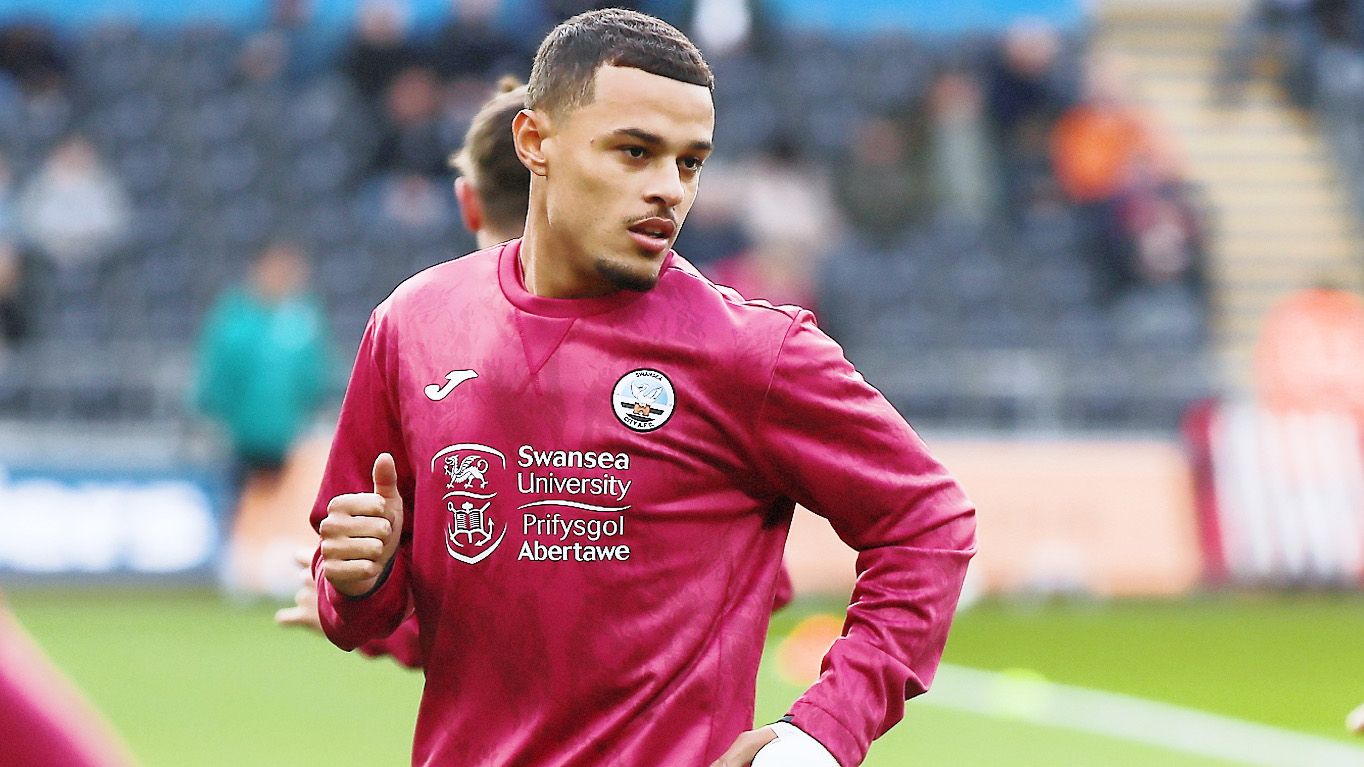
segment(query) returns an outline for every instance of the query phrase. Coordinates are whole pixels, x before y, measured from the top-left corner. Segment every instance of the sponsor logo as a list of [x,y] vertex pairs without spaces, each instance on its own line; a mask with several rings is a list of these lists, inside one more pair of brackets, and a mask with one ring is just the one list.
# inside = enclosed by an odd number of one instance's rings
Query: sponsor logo
[[[630,546],[615,540],[625,535],[626,518],[623,513],[629,506],[607,507],[567,500],[549,499],[524,504],[517,509],[522,511],[522,532],[526,537],[518,554],[517,560],[594,562],[605,561],[627,561],[632,556]],[[545,507],[571,509],[592,512],[588,518],[568,517],[557,511],[540,511]]]
[[447,396],[460,384],[466,381],[477,377],[477,372],[467,369],[449,371],[447,375],[445,384],[429,384],[423,389],[427,398],[434,402],[441,401]]
[[612,411],[621,423],[636,432],[650,432],[663,426],[670,418],[675,408],[676,397],[672,382],[661,372],[650,369],[638,369],[625,374],[614,386],[611,398]]
[[[442,447],[430,460],[431,477],[439,482],[447,515],[443,538],[448,555],[457,561],[474,566],[498,550],[511,529],[517,560],[535,562],[624,562],[633,555],[626,534],[631,462],[630,454],[622,452],[546,449],[527,444],[519,445],[511,466],[505,453],[489,445],[461,442]],[[498,494],[513,493],[515,509]],[[508,470],[517,472],[514,490]],[[524,496],[549,496],[532,500]]]
[[506,466],[506,456],[495,448],[475,443],[457,443],[443,448],[432,457],[431,466],[433,473],[439,471],[447,481],[445,485],[448,491],[443,497],[449,517],[446,526],[445,544],[448,554],[456,560],[468,564],[475,564],[487,558],[499,547],[507,532],[507,525],[501,525],[501,534],[497,533],[498,524],[489,512],[498,494],[476,492],[488,488],[487,473],[495,460],[504,470]]

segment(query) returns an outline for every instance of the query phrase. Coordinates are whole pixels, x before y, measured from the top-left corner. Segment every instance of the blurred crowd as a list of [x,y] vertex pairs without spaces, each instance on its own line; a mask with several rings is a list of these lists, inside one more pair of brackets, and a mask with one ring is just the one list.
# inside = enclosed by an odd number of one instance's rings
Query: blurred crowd
[[[1043,349],[1081,365],[1093,350],[1129,342],[1158,354],[1203,355],[1207,322],[1205,226],[1197,197],[1183,178],[1178,146],[1132,99],[1122,60],[1090,50],[1082,38],[1027,19],[995,34],[935,38],[899,31],[866,38],[788,30],[764,0],[620,3],[659,14],[693,36],[717,70],[717,151],[677,249],[706,272],[752,297],[808,305],[853,354],[929,357],[947,352]],[[505,0],[453,0],[441,24],[416,24],[400,0],[363,0],[344,41],[318,49],[308,0],[275,0],[264,25],[248,32],[206,27],[156,31],[118,25],[61,33],[37,21],[0,26],[0,116],[0,182],[0,324],[5,345],[149,339],[187,346],[219,292],[246,279],[252,258],[272,241],[288,240],[313,263],[313,283],[339,347],[354,343],[369,308],[409,272],[473,249],[458,223],[448,158],[499,75],[525,76],[542,30],[598,3],[566,0],[525,1],[510,24]],[[22,384],[0,383],[0,410],[38,415]],[[114,394],[84,410],[127,412],[130,397]]]

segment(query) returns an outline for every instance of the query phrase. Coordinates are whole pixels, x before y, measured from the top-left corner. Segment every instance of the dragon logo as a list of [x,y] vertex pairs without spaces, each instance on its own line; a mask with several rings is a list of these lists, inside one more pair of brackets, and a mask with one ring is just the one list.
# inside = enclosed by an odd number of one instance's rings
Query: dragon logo
[[478,481],[480,489],[487,487],[486,475],[489,465],[485,459],[475,454],[466,456],[462,461],[457,462],[457,455],[447,456],[445,460],[445,470],[450,479],[446,489],[454,488],[460,482],[465,489],[469,489],[474,481]]

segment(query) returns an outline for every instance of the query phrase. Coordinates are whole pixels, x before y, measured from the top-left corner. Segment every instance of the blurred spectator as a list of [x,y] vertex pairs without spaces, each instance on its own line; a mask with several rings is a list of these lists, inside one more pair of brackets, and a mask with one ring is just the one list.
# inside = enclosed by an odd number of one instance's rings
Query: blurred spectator
[[311,12],[308,0],[271,0],[266,26],[251,34],[244,40],[237,64],[238,73],[247,83],[265,83],[301,77],[306,67],[304,63],[306,44],[303,39]]
[[763,0],[683,0],[678,14],[681,21],[679,25],[710,59],[744,55],[765,59],[774,54],[779,46],[779,31],[768,3]]
[[440,122],[441,93],[439,82],[431,69],[418,66],[401,70],[390,84],[385,95],[381,134],[372,163],[372,169],[379,173],[394,172],[412,174],[433,178],[443,178],[447,172],[446,159],[449,153],[443,140]]
[[444,228],[453,222],[456,212],[448,190],[445,186],[417,173],[401,172],[384,176],[377,181],[374,188],[375,198],[372,213],[378,217],[379,221],[395,223],[408,230],[430,230]]
[[1057,31],[1043,22],[1024,18],[1007,29],[998,51],[987,64],[986,91],[988,111],[1000,157],[1005,203],[1011,212],[1022,213],[1038,194],[1050,175],[1047,146],[1047,138],[1054,122],[1073,100],[1072,90],[1058,64],[1061,45]]
[[480,94],[485,91],[487,82],[500,75],[511,74],[523,77],[528,76],[533,51],[522,51],[517,42],[502,34],[495,23],[500,0],[451,0],[450,16],[435,38],[431,51],[431,62],[439,76],[448,81],[472,79],[481,81]]
[[623,2],[606,0],[539,0],[539,4],[544,12],[550,17],[552,24],[556,24],[571,17],[588,11],[611,7],[639,10],[639,3],[629,0]]
[[103,163],[92,144],[81,135],[72,135],[58,144],[34,177],[29,180],[20,194],[18,210],[20,232],[25,241],[63,268],[72,268],[94,262],[106,256],[125,239],[129,224],[129,202],[122,185]]
[[715,263],[737,255],[752,245],[742,219],[742,212],[746,203],[747,183],[740,169],[715,157],[707,161],[703,175],[706,192],[697,196],[674,245],[675,249],[713,279],[718,279],[710,267]]
[[1320,32],[1315,6],[1324,5],[1318,0],[1253,0],[1243,17],[1230,31],[1228,43],[1222,54],[1217,79],[1217,97],[1225,104],[1235,104],[1240,102],[1245,84],[1249,81],[1261,56],[1272,47],[1282,59],[1281,81],[1290,97],[1298,106],[1307,106],[1311,100],[1311,62],[1319,42]]
[[1364,418],[1364,299],[1335,285],[1325,284],[1291,294],[1273,308],[1266,319],[1255,349],[1255,389],[1260,402],[1271,409],[1287,411],[1351,413],[1357,418]]
[[16,238],[18,234],[18,222],[17,203],[14,185],[14,178],[9,160],[4,154],[0,152],[0,238],[7,241]]
[[[1122,62],[1114,57],[1095,56],[1088,71],[1085,98],[1066,112],[1057,123],[1051,138],[1051,154],[1058,182],[1069,201],[1076,205],[1083,230],[1083,249],[1091,259],[1107,300],[1112,300],[1141,280],[1143,247],[1149,259],[1171,258],[1167,241],[1177,228],[1184,230],[1182,249],[1187,251],[1194,246],[1194,230],[1173,218],[1173,210],[1183,204],[1174,192],[1179,188],[1178,163],[1169,141],[1160,134],[1154,121],[1140,110],[1129,97]],[[1192,263],[1191,254],[1183,260]]]
[[268,28],[250,35],[244,42],[238,58],[238,73],[248,83],[267,83],[279,80],[287,76],[292,56],[292,46],[287,36],[278,29]]
[[34,22],[18,22],[0,27],[0,70],[10,75],[26,93],[32,95],[66,91],[69,85],[70,65],[65,56],[58,47],[55,32],[47,25]]
[[447,143],[442,122],[440,84],[432,70],[425,67],[412,67],[401,72],[389,87],[384,104],[385,108],[380,135],[370,166],[373,176],[369,186],[375,199],[372,208],[381,220],[395,222],[408,229],[427,229],[445,226],[452,221],[454,211],[446,183],[449,177]]
[[408,8],[399,0],[365,0],[358,13],[356,30],[342,53],[342,71],[362,96],[375,102],[388,90],[390,83],[403,71],[421,62],[421,52],[408,40],[407,19]]
[[912,224],[924,220],[930,212],[931,202],[922,163],[922,137],[913,135],[902,122],[889,116],[880,115],[866,118],[857,129],[849,147],[849,156],[836,164],[835,193],[842,216],[860,235],[878,246],[890,246]]
[[0,241],[0,360],[2,360],[6,351],[25,339],[28,328],[27,315],[23,305],[21,289],[23,275],[21,259],[14,245],[6,241]]
[[234,477],[240,490],[250,478],[273,480],[283,467],[291,445],[308,424],[327,391],[326,334],[323,315],[315,299],[307,291],[308,269],[301,250],[289,242],[275,241],[267,245],[254,261],[248,284],[225,291],[210,311],[199,339],[194,401],[200,411],[223,424],[229,437],[234,464]]
[[838,234],[833,195],[827,175],[819,165],[808,160],[789,137],[778,137],[769,143],[761,157],[743,164],[738,170],[744,180],[741,221],[752,247],[712,266],[709,272],[718,282],[731,285],[747,297],[814,308],[813,276],[816,270],[816,260]]
[[976,219],[983,219],[995,209],[995,194],[998,184],[996,177],[994,151],[984,120],[983,97],[979,84],[968,72],[949,71],[938,78],[932,87],[929,122],[929,160],[934,196],[939,204]]

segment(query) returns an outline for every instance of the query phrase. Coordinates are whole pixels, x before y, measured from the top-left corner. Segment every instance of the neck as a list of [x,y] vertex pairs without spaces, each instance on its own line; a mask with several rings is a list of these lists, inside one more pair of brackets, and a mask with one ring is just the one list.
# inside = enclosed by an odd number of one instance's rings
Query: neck
[[569,299],[597,297],[614,291],[613,287],[603,281],[595,282],[582,276],[571,268],[565,255],[572,247],[549,234],[548,227],[533,220],[528,220],[519,252],[522,279],[527,292],[540,297]]

